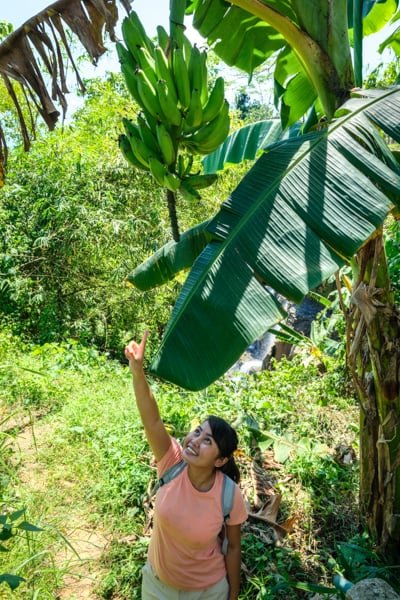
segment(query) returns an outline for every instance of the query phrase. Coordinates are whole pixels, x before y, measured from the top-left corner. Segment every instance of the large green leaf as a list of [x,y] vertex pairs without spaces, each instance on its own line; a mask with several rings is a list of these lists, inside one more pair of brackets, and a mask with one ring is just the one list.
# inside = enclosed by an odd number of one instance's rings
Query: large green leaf
[[239,163],[245,160],[253,160],[258,150],[278,140],[282,134],[282,127],[278,119],[255,122],[245,126],[237,130],[226,139],[217,150],[205,157],[202,162],[205,173],[215,173],[220,170],[224,169],[225,163]]
[[[210,45],[215,43],[214,50],[226,64],[235,66],[251,74],[255,68],[264,62],[267,58],[286,45],[284,38],[274,29],[270,25],[240,8],[222,0],[193,0],[188,10],[193,16],[193,25],[203,37],[207,39]],[[267,3],[294,21],[295,17],[289,0],[272,0]]]
[[205,221],[181,235],[179,242],[171,241],[166,244],[147,260],[136,268],[127,278],[133,285],[142,290],[147,290],[163,284],[170,280],[179,272],[192,266],[193,262],[211,240],[212,236],[206,229],[209,221]]
[[[274,296],[256,279],[250,266],[238,258],[235,248],[227,248],[221,253],[223,243],[213,242],[207,246],[195,263],[191,271],[175,306],[161,345],[151,366],[152,371],[159,377],[169,380],[191,390],[201,389],[216,379],[232,364],[245,348],[267,328],[282,318],[284,313]],[[206,370],[202,375],[198,372],[205,366]],[[212,310],[207,308],[211,302]],[[173,353],[168,355],[170,349]]]
[[295,54],[291,48],[288,46],[281,50],[275,62],[274,78],[275,86],[278,86],[279,93],[275,95],[275,105],[278,106],[278,101],[280,97],[284,92],[289,81],[295,75],[302,69],[300,64]]
[[294,124],[310,109],[317,97],[316,91],[302,70],[291,79],[282,95],[281,102],[281,119],[283,128],[287,128]]
[[[398,6],[398,0],[363,0],[362,8],[363,24],[363,35],[367,36],[381,30],[392,18],[396,11]],[[348,0],[348,16],[349,28],[353,28],[353,0]]]
[[280,99],[281,103],[281,119],[283,128],[289,127],[298,121],[308,110],[313,104],[317,97],[316,92],[310,81],[304,72],[297,57],[290,47],[285,47],[278,55],[275,65],[274,77],[275,95],[275,104],[277,107]]
[[400,56],[400,26],[396,30],[381,43],[378,49],[379,53],[382,53],[384,49],[388,47],[392,49],[397,56]]
[[400,186],[400,169],[384,145],[377,127],[381,128],[396,141],[400,141],[400,90],[396,88],[385,92],[368,91],[365,98],[352,101],[353,111],[337,120],[327,129],[277,143],[258,160],[207,227],[213,238],[196,260],[175,306],[160,347],[152,364],[152,370],[159,376],[189,389],[202,389],[225,372],[241,354],[249,343],[280,319],[282,314],[277,302],[270,293],[271,288],[288,298],[298,301],[349,259],[382,222],[398,197]]

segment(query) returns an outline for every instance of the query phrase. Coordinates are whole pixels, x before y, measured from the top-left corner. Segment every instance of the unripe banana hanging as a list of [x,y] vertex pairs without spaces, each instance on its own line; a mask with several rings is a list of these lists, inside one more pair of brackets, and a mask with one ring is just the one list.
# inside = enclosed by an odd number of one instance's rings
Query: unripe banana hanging
[[154,45],[146,33],[137,14],[132,11],[131,16],[123,21],[122,30],[126,46],[117,43],[117,52],[128,89],[141,110],[135,125],[127,119],[123,120],[126,135],[122,134],[119,140],[121,151],[129,163],[139,169],[150,171],[156,182],[174,193],[178,191],[187,199],[200,199],[199,189],[204,189],[216,182],[217,175],[191,174],[193,155],[206,154],[216,149],[225,138],[229,130],[229,108],[224,98],[224,81],[222,77],[217,78],[211,93],[208,92],[207,53],[192,45],[181,30],[173,42],[163,27],[157,27],[158,46]]

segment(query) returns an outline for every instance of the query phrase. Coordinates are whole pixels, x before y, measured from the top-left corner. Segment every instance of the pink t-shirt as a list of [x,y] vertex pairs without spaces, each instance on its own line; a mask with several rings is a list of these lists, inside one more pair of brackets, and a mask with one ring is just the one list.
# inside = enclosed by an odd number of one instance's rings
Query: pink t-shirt
[[[220,581],[226,574],[225,560],[221,550],[221,545],[218,535],[223,524],[221,497],[224,475],[218,471],[212,488],[204,493],[195,489],[190,481],[187,467],[177,477],[160,488],[156,494],[153,531],[149,549],[149,561],[158,577],[165,583],[177,589],[188,591],[205,589]],[[161,477],[169,467],[180,461],[182,457],[182,449],[176,439],[172,438],[172,443],[166,454],[157,464],[158,476]],[[247,518],[247,510],[239,488],[236,484],[233,506],[226,525],[235,525],[243,523]]]

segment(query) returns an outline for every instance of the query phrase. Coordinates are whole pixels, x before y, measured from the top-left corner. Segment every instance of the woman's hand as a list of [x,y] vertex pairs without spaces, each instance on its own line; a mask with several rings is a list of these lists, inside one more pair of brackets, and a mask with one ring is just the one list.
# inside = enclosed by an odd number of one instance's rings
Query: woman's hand
[[143,365],[145,350],[146,343],[149,332],[145,331],[142,338],[140,344],[133,340],[125,347],[125,356],[129,362],[129,366],[131,371],[133,375],[142,371],[143,369]]

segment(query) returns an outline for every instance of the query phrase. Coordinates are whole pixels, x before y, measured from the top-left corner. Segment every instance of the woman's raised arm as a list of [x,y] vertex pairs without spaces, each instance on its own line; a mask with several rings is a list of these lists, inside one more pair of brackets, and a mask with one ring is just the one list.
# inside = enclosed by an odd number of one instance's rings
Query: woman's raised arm
[[170,437],[161,419],[157,404],[143,370],[143,363],[148,332],[149,331],[145,331],[140,343],[132,341],[125,347],[125,355],[129,362],[129,366],[133,377],[133,384],[136,402],[144,428],[146,437],[156,460],[160,460],[166,453],[171,443]]

